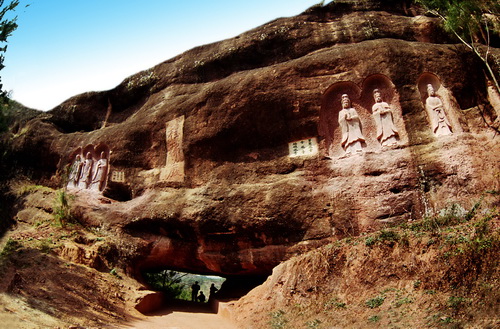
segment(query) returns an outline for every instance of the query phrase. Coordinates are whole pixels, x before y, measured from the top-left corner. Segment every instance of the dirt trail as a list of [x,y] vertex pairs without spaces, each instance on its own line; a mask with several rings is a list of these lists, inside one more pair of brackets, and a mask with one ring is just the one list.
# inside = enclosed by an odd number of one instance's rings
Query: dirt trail
[[207,305],[199,305],[187,302],[179,301],[181,304],[177,306],[171,306],[155,313],[151,314],[145,319],[132,321],[123,328],[150,329],[154,329],[158,328],[167,329],[237,329],[235,325],[228,320],[212,312]]
[[130,323],[127,327],[130,328],[143,329],[154,329],[158,328],[167,329],[201,329],[199,328],[208,329],[237,329],[237,327],[225,319],[216,314],[204,313],[198,313],[180,312],[176,311],[169,314],[156,316],[152,316],[145,320],[141,320]]

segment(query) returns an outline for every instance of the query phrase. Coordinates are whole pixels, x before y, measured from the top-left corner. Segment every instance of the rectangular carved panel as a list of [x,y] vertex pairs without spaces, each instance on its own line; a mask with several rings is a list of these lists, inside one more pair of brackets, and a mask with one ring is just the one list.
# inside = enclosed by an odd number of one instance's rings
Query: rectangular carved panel
[[111,181],[114,182],[125,182],[125,173],[122,171],[113,171],[111,175]]
[[318,146],[317,139],[315,138],[308,138],[310,139],[306,139],[293,142],[289,143],[289,157],[309,156],[313,156],[317,154],[318,154]]
[[167,153],[166,166],[160,171],[160,181],[171,182],[184,182],[184,170],[183,136],[184,116],[181,116],[166,123],[166,139]]

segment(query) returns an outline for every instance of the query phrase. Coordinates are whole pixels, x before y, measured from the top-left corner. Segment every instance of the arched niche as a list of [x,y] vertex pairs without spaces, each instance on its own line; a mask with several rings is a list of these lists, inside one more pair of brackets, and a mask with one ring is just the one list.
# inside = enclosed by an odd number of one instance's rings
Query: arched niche
[[459,107],[457,102],[450,91],[444,86],[438,76],[430,72],[426,72],[421,74],[417,81],[417,87],[419,91],[423,108],[426,113],[428,121],[428,125],[434,136],[437,136],[433,128],[435,115],[426,105],[427,98],[429,97],[428,90],[428,86],[432,85],[436,96],[441,100],[447,121],[449,123],[452,134],[461,133],[463,131],[459,121]]
[[[402,111],[399,99],[399,95],[394,84],[392,82],[387,76],[380,74],[374,74],[365,78],[362,84],[362,91],[360,99],[360,104],[365,108],[369,110],[372,115],[372,119],[375,123],[375,127],[370,127],[368,128],[377,130],[377,124],[376,120],[378,116],[374,116],[373,109],[374,104],[376,103],[374,97],[374,90],[379,90],[383,102],[388,104],[392,114],[392,120],[397,132],[396,136],[397,144],[395,145],[408,144],[408,138],[402,114]],[[380,144],[381,140],[379,140],[376,132],[375,137]],[[373,131],[369,131],[371,136]],[[377,147],[382,146],[377,144]]]
[[366,125],[372,125],[369,111],[360,104],[361,90],[354,82],[347,81],[338,82],[330,86],[325,92],[322,97],[319,124],[319,134],[325,141],[321,143],[320,147],[325,154],[330,157],[340,157],[345,155],[345,151],[341,144],[342,138],[342,133],[339,124],[339,113],[342,109],[341,100],[343,94],[347,94],[351,100],[351,105],[356,111],[360,119],[362,132],[366,140],[362,144],[364,151],[373,147],[370,137],[365,134],[366,129]]
[[79,147],[76,149],[69,155],[68,160],[70,164],[74,161],[77,155],[82,156],[82,149],[83,148]]
[[88,153],[90,153],[92,158],[94,159],[95,158],[95,154],[94,147],[92,144],[89,144],[82,148],[82,156],[84,160],[86,158]]
[[104,153],[104,157],[107,159],[109,159],[110,153],[109,147],[105,144],[103,143],[99,143],[98,145],[94,147],[94,152],[96,159],[97,159],[101,158],[101,154]]

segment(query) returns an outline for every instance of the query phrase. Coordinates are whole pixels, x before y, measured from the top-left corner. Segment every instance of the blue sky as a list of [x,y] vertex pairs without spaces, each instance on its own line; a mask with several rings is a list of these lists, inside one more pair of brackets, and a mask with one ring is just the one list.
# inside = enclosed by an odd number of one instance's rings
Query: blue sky
[[70,97],[85,92],[111,89],[132,74],[149,68],[194,47],[232,37],[277,18],[297,15],[320,1],[316,0],[254,0],[250,1],[224,0],[203,1],[199,0],[145,0],[141,1],[113,0],[22,0],[17,12],[19,27],[8,40],[8,49],[5,55],[5,67],[0,73],[5,90],[12,91],[12,98],[29,107],[48,111]]

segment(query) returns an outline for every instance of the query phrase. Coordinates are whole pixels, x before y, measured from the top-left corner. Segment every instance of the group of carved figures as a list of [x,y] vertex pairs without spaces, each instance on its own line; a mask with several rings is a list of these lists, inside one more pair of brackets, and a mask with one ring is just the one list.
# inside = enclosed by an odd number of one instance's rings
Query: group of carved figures
[[102,191],[105,186],[108,170],[108,160],[105,152],[101,152],[100,157],[98,161],[94,161],[91,152],[87,152],[83,161],[80,154],[76,155],[75,159],[70,168],[68,183],[68,187],[83,189],[89,189],[97,191]]
[[[356,110],[352,107],[350,99],[346,93],[341,96],[341,102],[342,108],[339,113],[338,118],[339,125],[341,129],[341,144],[347,154],[362,152],[362,144],[365,140],[362,131],[360,119]],[[395,126],[394,123],[392,110],[388,103],[383,101],[380,90],[374,88],[373,95],[375,103],[372,107],[372,112],[377,130],[376,136],[382,146],[392,146],[398,144],[398,131]],[[432,84],[428,84],[427,87],[428,96],[425,103],[426,109],[431,117],[430,119],[433,132],[437,136],[447,135],[452,134],[451,125],[447,118],[442,101],[436,94]]]

